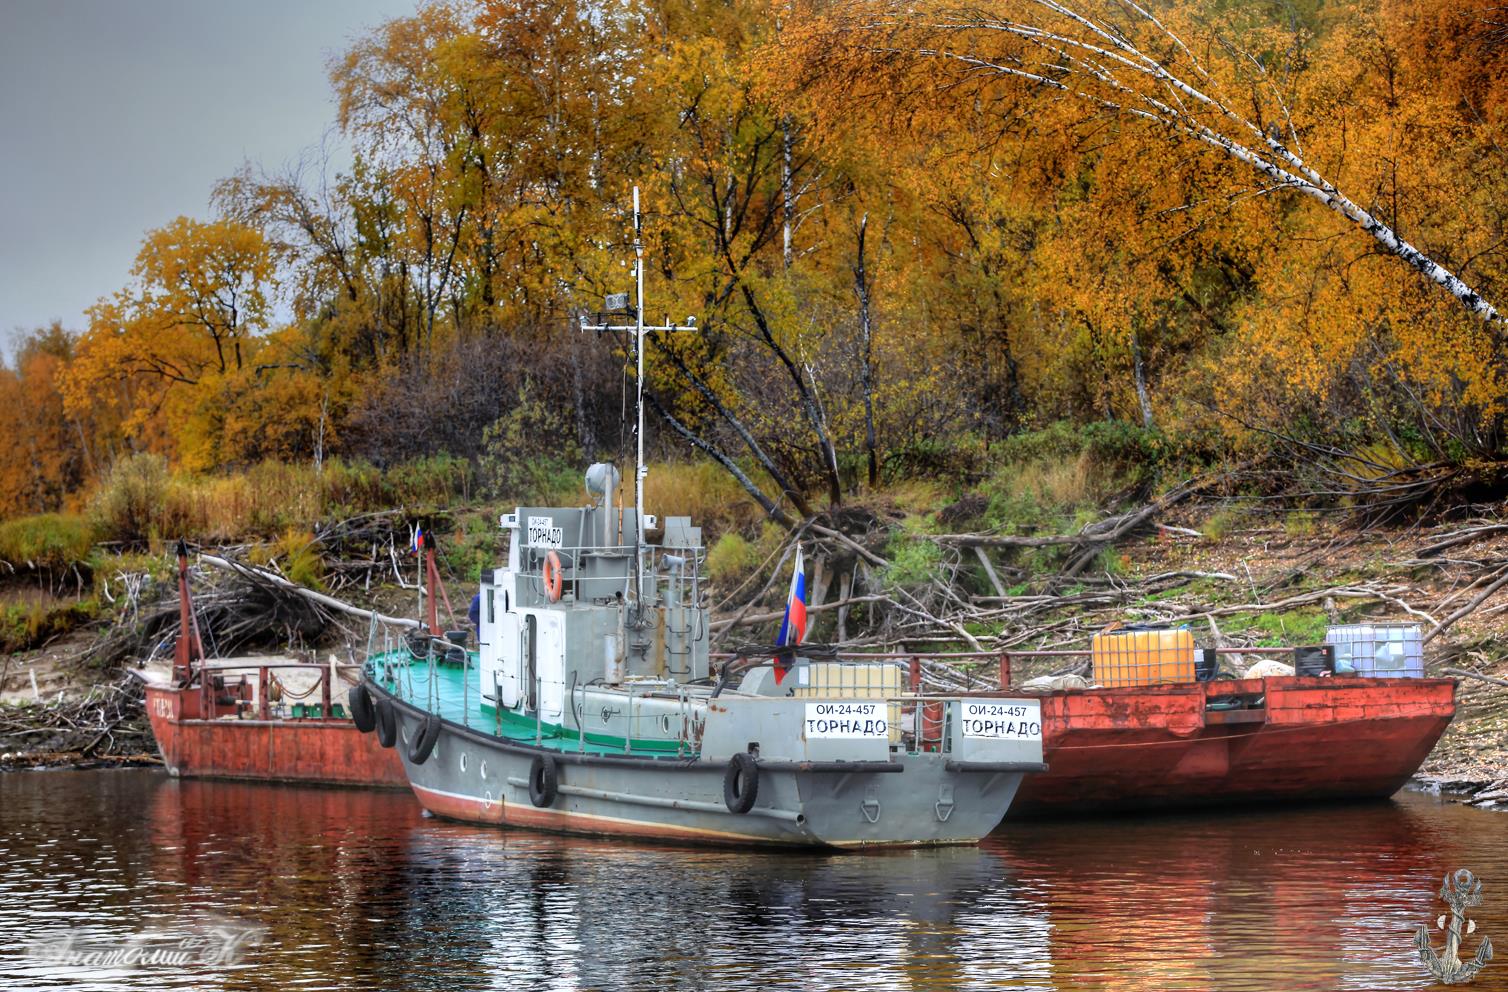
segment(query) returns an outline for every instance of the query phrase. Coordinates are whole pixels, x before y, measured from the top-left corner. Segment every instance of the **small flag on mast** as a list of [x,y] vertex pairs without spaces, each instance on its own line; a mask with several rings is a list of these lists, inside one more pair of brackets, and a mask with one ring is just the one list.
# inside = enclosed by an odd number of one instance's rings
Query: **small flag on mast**
[[[777,640],[778,647],[793,647],[803,643],[807,630],[806,586],[803,551],[798,544],[792,579],[785,612]],[[794,655],[784,653],[776,659],[775,671],[776,681],[778,685],[790,667]]]
[[416,527],[411,544],[411,550],[415,553],[419,553],[424,547],[424,535],[421,524]]

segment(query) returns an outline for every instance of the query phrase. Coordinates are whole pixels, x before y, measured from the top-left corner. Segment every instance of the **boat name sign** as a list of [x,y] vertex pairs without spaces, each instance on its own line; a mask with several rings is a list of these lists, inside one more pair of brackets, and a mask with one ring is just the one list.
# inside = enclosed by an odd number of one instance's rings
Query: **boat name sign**
[[1040,704],[1037,700],[983,701],[964,700],[962,706],[962,729],[964,737],[1009,740],[1040,740],[1042,735]]
[[805,704],[805,735],[808,740],[820,739],[887,738],[889,730],[883,705],[878,702],[821,702]]
[[546,516],[528,516],[527,546],[538,548],[559,548],[563,546],[563,528],[553,526],[553,518]]

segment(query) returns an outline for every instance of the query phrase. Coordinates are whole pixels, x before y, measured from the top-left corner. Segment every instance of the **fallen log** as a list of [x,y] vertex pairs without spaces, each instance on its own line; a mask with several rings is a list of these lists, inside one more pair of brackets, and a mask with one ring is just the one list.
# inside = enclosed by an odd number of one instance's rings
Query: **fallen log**
[[1439,623],[1423,636],[1422,643],[1427,643],[1444,631],[1471,613],[1496,591],[1508,583],[1508,568],[1505,568],[1493,582],[1488,585],[1469,602]]
[[1508,680],[1498,678],[1467,670],[1452,668],[1441,669],[1445,674],[1474,679],[1501,686],[1508,687]]
[[[709,626],[715,630],[721,630],[732,627],[781,620],[785,614],[782,610],[773,612],[750,614],[741,613],[730,618],[713,621]],[[871,602],[894,602],[886,595],[864,595],[851,597],[819,605],[808,606],[806,612],[809,614],[846,608],[856,604]]]
[[1497,523],[1472,527],[1457,531],[1418,549],[1415,554],[1421,558],[1431,557],[1451,548],[1472,542],[1488,536],[1508,531],[1508,523]]

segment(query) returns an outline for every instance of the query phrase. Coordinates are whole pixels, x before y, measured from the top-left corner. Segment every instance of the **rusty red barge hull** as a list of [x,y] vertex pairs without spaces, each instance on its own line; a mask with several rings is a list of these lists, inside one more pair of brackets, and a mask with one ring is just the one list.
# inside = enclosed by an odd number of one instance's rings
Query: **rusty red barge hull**
[[375,734],[361,734],[349,719],[249,719],[203,718],[204,693],[197,686],[183,689],[149,684],[145,691],[148,715],[166,768],[175,776],[240,779],[279,782],[408,789],[408,782],[395,749],[382,749]]
[[1453,679],[1416,679],[1275,677],[1263,679],[1056,692],[1042,698],[1046,773],[1025,777],[1007,817],[1255,803],[1374,798],[1391,796],[1413,775],[1453,718],[1455,683]]

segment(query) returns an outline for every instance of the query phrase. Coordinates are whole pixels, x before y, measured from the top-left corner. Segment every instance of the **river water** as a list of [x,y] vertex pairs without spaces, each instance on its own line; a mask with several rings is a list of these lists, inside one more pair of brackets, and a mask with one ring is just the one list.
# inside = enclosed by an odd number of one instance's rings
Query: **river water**
[[[1202,990],[1403,989],[1432,987],[1413,952],[1413,931],[1445,910],[1435,894],[1446,871],[1469,867],[1485,881],[1470,952],[1484,934],[1508,947],[1508,818],[1405,792],[1391,802],[1294,810],[1008,824],[980,847],[879,854],[748,853],[582,840],[453,824],[425,817],[408,794],[175,780],[152,770],[12,773],[0,776],[0,989],[610,989],[742,990],[797,989],[1179,989]],[[130,946],[190,946],[193,954],[126,967],[84,952]],[[1508,959],[1490,964],[1469,988],[1508,988]]]

